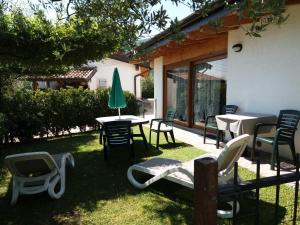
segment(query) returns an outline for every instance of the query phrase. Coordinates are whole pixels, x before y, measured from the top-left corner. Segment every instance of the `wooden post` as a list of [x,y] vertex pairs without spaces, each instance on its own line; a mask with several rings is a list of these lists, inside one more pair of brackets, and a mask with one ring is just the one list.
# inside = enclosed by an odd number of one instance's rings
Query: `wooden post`
[[194,160],[194,200],[195,208],[194,217],[195,225],[217,225],[217,202],[218,180],[218,164],[216,160],[212,158],[206,157],[205,158]]
[[35,81],[32,81],[32,88],[33,90],[37,90],[38,86],[38,85],[37,81],[33,80]]

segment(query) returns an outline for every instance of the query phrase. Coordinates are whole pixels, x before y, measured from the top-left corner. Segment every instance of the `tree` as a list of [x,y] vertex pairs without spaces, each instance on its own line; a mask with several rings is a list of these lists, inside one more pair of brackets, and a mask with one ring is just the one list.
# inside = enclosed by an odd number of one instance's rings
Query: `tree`
[[[155,5],[157,1],[149,0],[130,1],[116,0],[107,1],[103,0],[82,1],[69,1],[65,9],[63,4],[55,4],[50,1],[40,1],[39,4],[31,4],[31,16],[25,15],[24,10],[2,3],[0,7],[0,72],[3,74],[12,73],[23,74],[52,73],[65,71],[71,67],[78,67],[90,60],[99,60],[121,49],[131,48],[140,36],[150,31],[150,27],[156,26],[160,29],[166,25],[163,21],[167,21],[166,11],[162,8],[158,10],[150,12],[150,8]],[[45,12],[51,7],[57,14],[57,19],[47,19]]]
[[[6,74],[35,74],[58,73],[66,71],[71,68],[80,66],[90,60],[99,60],[121,49],[132,49],[140,37],[150,33],[153,28],[164,30],[170,21],[164,8],[153,8],[161,3],[161,0],[67,0],[40,0],[36,3],[30,3],[30,13],[15,6],[8,0],[0,0],[0,72],[2,76]],[[222,5],[236,11],[242,18],[247,17],[253,20],[251,27],[246,29],[246,34],[257,37],[271,24],[281,24],[288,18],[284,14],[284,0],[184,0],[168,0],[178,5],[185,4],[191,7],[203,17],[217,5]],[[55,17],[50,19],[46,16],[48,11],[55,12]],[[179,23],[175,20],[171,23],[174,27]]]

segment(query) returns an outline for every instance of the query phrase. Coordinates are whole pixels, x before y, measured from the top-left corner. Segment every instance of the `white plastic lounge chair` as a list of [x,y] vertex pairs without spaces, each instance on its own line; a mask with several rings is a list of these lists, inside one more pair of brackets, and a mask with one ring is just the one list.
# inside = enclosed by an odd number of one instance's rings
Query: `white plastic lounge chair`
[[[218,162],[218,184],[225,184],[233,182],[233,175],[234,162],[238,161],[238,160],[243,153],[247,145],[249,139],[249,135],[245,134],[238,137],[229,141],[225,146],[221,153],[217,156],[212,154],[206,154],[194,159],[186,162],[183,162],[176,160],[164,158],[154,158],[144,162],[130,166],[127,172],[128,179],[133,186],[137,188],[142,189],[147,187],[153,183],[163,178],[168,180],[179,184],[189,188],[194,189],[194,160],[197,159],[207,157],[211,157],[215,158]],[[152,175],[153,177],[143,183],[138,182],[133,175],[133,171],[137,171],[148,174]],[[230,211],[218,210],[218,216],[222,218],[233,218],[233,212],[231,209]],[[239,205],[237,202],[237,213],[239,210]],[[234,203],[230,202],[228,203],[231,205]]]
[[[45,152],[33,152],[29,153],[24,153],[20,154],[10,155],[5,158],[5,163],[12,175],[12,196],[11,203],[12,205],[16,203],[19,195],[23,194],[27,195],[39,193],[47,190],[50,197],[55,199],[59,199],[64,193],[65,189],[65,171],[66,163],[70,164],[74,169],[74,158],[70,153],[66,153],[54,155],[50,155],[49,153]],[[55,191],[55,187],[59,184],[60,188]]]

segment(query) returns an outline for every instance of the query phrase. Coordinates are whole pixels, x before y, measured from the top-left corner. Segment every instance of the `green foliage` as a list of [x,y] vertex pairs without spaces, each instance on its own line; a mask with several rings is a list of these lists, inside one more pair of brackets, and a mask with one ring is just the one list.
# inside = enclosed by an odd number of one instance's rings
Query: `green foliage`
[[[78,67],[90,60],[99,60],[104,58],[111,54],[121,49],[130,49],[136,42],[139,37],[151,31],[150,27],[155,26],[160,29],[167,24],[167,20],[166,11],[162,8],[156,10],[152,10],[152,6],[156,5],[158,1],[149,0],[135,1],[131,1],[115,0],[111,1],[101,0],[52,2],[53,1],[37,1],[31,4],[31,11],[28,8],[22,9],[11,6],[3,7],[10,1],[5,0],[0,3],[0,72],[7,74],[11,73],[24,74],[39,74],[63,72],[73,67]],[[49,11],[56,12],[58,18],[49,20],[46,16]],[[70,8],[73,13],[69,13]],[[63,3],[68,2],[67,5]]]
[[[281,25],[288,19],[288,15],[284,15],[285,9],[285,0],[235,0],[231,1],[225,0],[216,1],[212,0],[190,0],[192,1],[187,1],[189,5],[199,13],[202,17],[206,17],[212,11],[216,8],[223,5],[229,9],[237,12],[240,19],[246,18],[250,18],[252,22],[251,23],[250,27],[243,27],[245,30],[247,35],[254,37],[260,37],[262,32],[265,31],[268,26],[273,24],[277,25]],[[223,24],[219,17],[216,20],[211,22],[212,27],[216,29],[218,27],[214,26],[217,25],[222,28]],[[183,0],[171,0],[177,2],[186,2]]]
[[150,73],[147,77],[146,79],[142,80],[142,97],[145,98],[154,98],[154,77],[152,73]]
[[268,26],[273,24],[276,25],[280,25],[284,23],[288,19],[288,15],[284,14],[285,10],[285,0],[267,0],[263,1],[251,0],[241,0],[236,3],[230,6],[231,7],[238,12],[241,19],[246,17],[250,18],[252,22],[250,27],[244,28],[246,31],[246,35],[253,37],[261,37],[261,33],[266,30]]
[[[22,9],[14,7],[10,0],[2,0],[0,4],[0,74],[43,74],[64,72],[74,67],[78,67],[90,60],[99,60],[122,49],[131,50],[136,44],[138,39],[150,34],[153,29],[158,30],[165,29],[169,21],[171,25],[170,30],[174,40],[182,40],[185,36],[179,29],[177,18],[172,21],[168,17],[165,9],[161,6],[162,0],[143,0],[135,1],[113,0],[83,0],[77,1],[69,0],[65,1],[39,0],[30,4],[31,11],[27,8]],[[287,20],[288,16],[284,14],[285,0],[267,0],[263,1],[253,0],[238,0],[234,1],[222,0],[218,1],[210,0],[169,0],[178,5],[183,4],[189,5],[200,15],[204,17],[220,6],[224,6],[237,12],[241,18],[252,18],[252,26],[244,28],[247,35],[257,37],[271,24],[281,25]],[[48,19],[46,15],[50,12],[56,12],[57,19]],[[218,18],[214,25],[222,26],[222,22]]]
[[[96,124],[95,117],[116,115],[118,111],[109,109],[107,105],[108,99],[108,89],[94,91],[74,88],[69,88],[68,89],[41,91],[36,91],[21,89],[4,96],[3,103],[2,112],[6,118],[4,126],[11,139],[16,137],[21,141],[27,141],[33,138],[34,135],[38,135],[43,136],[47,134],[52,134],[57,135],[64,131],[69,132],[71,128],[79,127],[80,129],[84,130],[86,126],[95,126]],[[125,94],[128,105],[121,113],[128,114],[136,114],[137,110],[136,98],[131,94],[127,92]]]

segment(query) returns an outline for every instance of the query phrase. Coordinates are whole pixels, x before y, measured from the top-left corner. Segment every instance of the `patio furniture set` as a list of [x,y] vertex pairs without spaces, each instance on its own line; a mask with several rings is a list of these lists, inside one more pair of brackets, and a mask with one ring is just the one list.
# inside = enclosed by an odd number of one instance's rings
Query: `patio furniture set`
[[[105,160],[108,160],[109,148],[117,146],[126,145],[131,153],[131,156],[134,156],[134,152],[132,143],[134,137],[142,137],[144,144],[145,148],[148,149],[148,145],[146,137],[143,130],[143,124],[148,124],[149,120],[135,116],[131,115],[124,115],[118,116],[100,117],[95,119],[99,123],[100,127],[99,143],[104,145],[104,156]],[[159,147],[159,143],[160,133],[163,133],[168,143],[169,142],[168,133],[169,133],[174,144],[175,140],[173,129],[173,121],[175,116],[176,110],[169,110],[167,113],[165,118],[156,119],[152,119],[150,125],[150,131],[149,140],[151,144],[151,133],[153,132],[157,133],[156,146],[157,150]],[[138,126],[139,128],[139,133],[133,133],[131,128],[131,127]]]
[[[234,135],[238,136],[245,134],[253,135],[253,140],[251,152],[251,160],[255,160],[256,148],[256,143],[262,144],[261,143],[272,145],[272,152],[270,164],[272,171],[279,155],[279,150],[278,146],[283,145],[288,145],[291,151],[294,163],[296,164],[296,154],[294,140],[295,132],[296,132],[300,117],[300,111],[296,110],[281,110],[277,119],[275,115],[256,113],[243,113],[235,114],[239,106],[231,105],[226,105],[223,115],[214,115],[206,117],[204,132],[204,145],[205,143],[208,129],[213,130],[217,133],[216,147],[219,148],[220,139],[224,140],[224,132],[229,131],[233,139]],[[272,128],[275,128],[275,132],[272,136]]]

